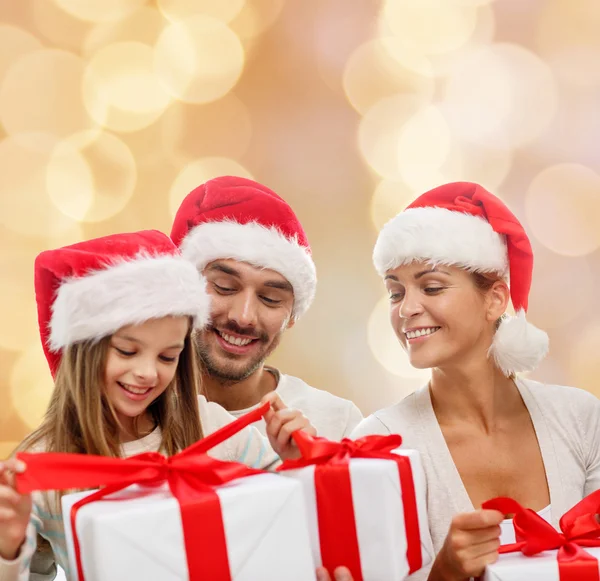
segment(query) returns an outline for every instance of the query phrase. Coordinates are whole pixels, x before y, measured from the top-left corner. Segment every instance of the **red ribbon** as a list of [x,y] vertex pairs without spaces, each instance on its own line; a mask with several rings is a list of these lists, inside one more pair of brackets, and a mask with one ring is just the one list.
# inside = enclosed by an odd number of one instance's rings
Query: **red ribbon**
[[35,491],[103,487],[74,504],[70,514],[78,576],[80,581],[84,581],[79,541],[76,528],[76,516],[80,508],[134,484],[157,486],[166,482],[180,506],[185,548],[190,581],[210,580],[231,581],[226,541],[219,498],[214,488],[240,477],[263,473],[239,463],[222,461],[209,457],[206,452],[262,417],[270,407],[269,402],[241,417],[175,455],[168,458],[156,452],[144,453],[127,458],[115,458],[90,455],[58,453],[20,453],[16,456],[27,465],[26,472],[16,475],[18,492],[26,494]]
[[363,581],[352,496],[349,463],[352,458],[367,458],[391,460],[395,462],[399,472],[404,509],[407,544],[407,558],[411,573],[421,568],[422,560],[418,513],[412,470],[409,458],[391,452],[402,444],[402,439],[400,435],[381,436],[373,435],[364,437],[357,440],[344,439],[340,442],[334,442],[323,438],[313,437],[304,432],[297,432],[292,435],[302,455],[300,459],[285,461],[277,470],[290,470],[315,465],[315,484],[321,553],[323,565],[331,573],[339,566],[343,565],[349,568],[355,581]]
[[496,498],[483,503],[482,508],[497,510],[505,514],[514,514],[513,522],[517,543],[500,546],[499,553],[506,553],[519,551],[528,557],[547,550],[558,550],[557,557],[560,581],[600,581],[599,564],[597,559],[585,551],[582,547],[600,547],[600,523],[597,519],[597,515],[600,511],[600,490],[589,495],[564,514],[559,523],[561,532],[556,530],[533,510],[524,508],[515,500],[508,498]]

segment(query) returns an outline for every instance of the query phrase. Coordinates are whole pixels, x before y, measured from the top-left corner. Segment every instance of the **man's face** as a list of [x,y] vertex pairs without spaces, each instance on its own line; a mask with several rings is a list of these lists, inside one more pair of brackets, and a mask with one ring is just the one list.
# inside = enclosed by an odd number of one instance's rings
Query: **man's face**
[[207,289],[211,297],[211,324],[197,335],[196,340],[201,358],[209,375],[227,381],[242,381],[256,371],[279,344],[283,331],[294,324],[292,316],[294,302],[293,287],[283,276],[272,270],[259,268],[233,259],[213,261],[206,266],[203,273],[207,280]]

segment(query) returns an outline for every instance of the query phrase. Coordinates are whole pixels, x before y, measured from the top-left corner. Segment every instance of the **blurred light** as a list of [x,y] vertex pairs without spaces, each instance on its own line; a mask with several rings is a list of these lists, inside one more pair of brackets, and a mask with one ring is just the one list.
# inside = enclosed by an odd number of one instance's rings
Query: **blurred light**
[[71,50],[78,53],[83,39],[90,27],[90,23],[78,19],[72,15],[64,11],[53,0],[29,0],[27,3],[30,9],[36,29],[52,44],[54,48],[61,48]]
[[10,378],[10,392],[15,410],[22,420],[32,429],[38,427],[47,409],[54,386],[51,374],[39,340],[25,349],[13,367]]
[[0,444],[0,460],[7,459],[13,452],[19,444],[21,442],[13,441],[2,441]]
[[252,124],[248,108],[234,94],[230,93],[217,101],[200,106],[177,102],[172,105],[164,115],[161,124],[162,137],[160,141],[164,155],[179,165],[206,156],[223,156],[241,158],[249,148],[252,132]]
[[600,397],[600,387],[598,381],[600,374],[600,358],[597,356],[600,351],[600,324],[595,323],[586,328],[580,325],[574,334],[570,343],[571,348],[569,356],[569,369],[573,383],[576,387],[588,390],[595,395]]
[[413,379],[420,379],[424,384],[430,377],[431,373],[430,369],[416,369],[409,363],[408,356],[401,346],[390,324],[389,315],[390,306],[389,299],[387,295],[378,301],[369,319],[368,326],[368,340],[372,353],[380,364],[391,373],[398,376]]
[[155,65],[157,73],[165,85],[174,97],[187,102],[204,103],[216,100],[229,92],[238,81],[244,66],[244,51],[239,39],[222,21],[207,16],[193,16],[167,27],[160,36],[155,48]]
[[0,87],[5,74],[12,64],[25,54],[42,48],[42,44],[37,38],[25,31],[17,27],[5,24],[0,24]]
[[424,192],[416,192],[403,182],[396,182],[388,180],[382,180],[375,189],[370,206],[370,210],[371,218],[377,232],[381,230],[385,224],[399,213],[415,199],[419,195]]
[[100,124],[117,131],[136,131],[153,123],[160,117],[171,101],[171,96],[167,93],[153,69],[153,48],[138,42],[117,42],[97,51],[90,61],[84,77],[83,92],[85,104],[91,116]]
[[369,165],[382,177],[393,180],[402,180],[398,157],[398,144],[405,123],[419,110],[421,103],[419,99],[411,96],[400,95],[383,98],[368,110],[360,121],[358,137],[360,151]]
[[162,15],[155,9],[147,6],[143,6],[128,17],[120,21],[98,24],[92,28],[86,36],[81,46],[83,55],[90,55],[103,48],[114,43],[135,42],[153,46],[157,40],[165,25]]
[[123,19],[129,15],[141,6],[146,3],[146,0],[54,0],[57,5],[66,12],[81,20],[96,22],[108,22]]
[[521,46],[506,44],[496,44],[481,48],[466,56],[455,69],[447,84],[443,109],[456,134],[467,140],[483,144],[499,139],[512,146],[522,146],[539,136],[551,122],[557,110],[557,89],[550,68],[535,55]]
[[428,106],[422,108],[405,123],[400,133],[397,149],[398,163],[402,179],[411,187],[419,189],[425,189],[433,185],[430,180],[438,174],[448,159],[452,145],[452,141],[449,127],[440,111],[434,106]]
[[425,54],[431,54],[442,53],[454,50],[467,42],[475,30],[477,19],[477,11],[475,7],[467,5],[460,5],[448,0],[385,0],[381,13],[381,23],[384,32],[389,29],[399,39],[410,48]]
[[218,157],[206,158],[191,163],[184,167],[172,184],[169,195],[169,207],[173,219],[179,207],[184,198],[194,189],[205,182],[216,177],[227,175],[231,175],[253,179],[253,177],[247,169],[237,162],[231,159]]
[[284,5],[284,0],[253,0],[246,1],[241,11],[229,24],[231,28],[238,36],[243,41],[252,39],[268,30],[276,22],[279,17]]
[[598,32],[600,25],[600,5],[597,0],[570,0],[566,2],[559,0],[547,0],[543,4],[537,25],[536,47],[539,53],[552,67],[561,80],[581,86],[600,86],[600,68],[597,64],[600,60],[600,36]]
[[51,49],[43,49],[26,54],[14,62],[7,72],[0,90],[0,121],[9,134],[15,134],[23,132],[45,132],[61,138],[76,132],[94,128],[93,123],[86,111],[81,98],[81,84],[83,76],[83,61],[67,51]]
[[173,21],[181,20],[191,16],[200,15],[210,16],[228,23],[238,15],[246,3],[246,0],[157,0],[158,9],[162,12],[164,16]]
[[[46,169],[50,158],[51,146],[41,146],[48,137],[34,134],[6,138],[0,142],[0,174],[2,178],[0,182],[0,222],[8,229],[26,236],[53,239],[66,237],[70,239],[80,239],[81,233],[78,224],[60,212],[53,206],[47,194],[46,183]],[[32,146],[38,145],[37,149]]]
[[435,87],[431,65],[426,57],[409,50],[397,39],[393,37],[374,39],[358,47],[349,58],[344,71],[343,84],[347,97],[351,104],[358,112],[363,114],[379,100],[401,93],[408,93],[414,95],[425,103],[430,102],[433,96]]
[[542,171],[533,180],[526,195],[526,214],[532,232],[541,243],[558,254],[569,256],[579,256],[591,253],[600,248],[600,231],[598,217],[600,213],[600,176],[590,168],[577,164],[558,164]]
[[77,135],[58,144],[51,155],[47,168],[47,188],[50,196],[56,207],[69,217],[85,222],[97,222],[105,220],[119,213],[129,201],[136,185],[137,171],[135,160],[129,148],[120,140],[112,134],[102,133],[91,141],[84,136]]
[[563,327],[576,319],[591,307],[594,299],[593,290],[594,285],[590,266],[585,258],[563,257],[542,248],[535,252],[533,283],[529,298],[528,316],[539,326],[544,329],[553,329]]

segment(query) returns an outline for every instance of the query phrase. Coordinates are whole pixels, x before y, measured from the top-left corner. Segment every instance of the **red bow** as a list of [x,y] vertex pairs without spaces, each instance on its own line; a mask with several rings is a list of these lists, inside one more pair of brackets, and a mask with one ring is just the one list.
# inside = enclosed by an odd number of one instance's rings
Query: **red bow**
[[500,546],[499,553],[520,552],[529,557],[546,550],[558,550],[558,559],[560,581],[600,581],[598,560],[581,547],[600,547],[600,525],[596,516],[600,511],[600,490],[589,495],[564,514],[559,523],[561,532],[556,530],[533,510],[524,508],[515,500],[508,498],[496,498],[484,503],[481,508],[497,510],[505,514],[514,514],[513,522],[517,543]]
[[135,484],[154,486],[167,482],[170,490],[180,506],[189,576],[190,581],[205,579],[220,581],[230,581],[231,577],[219,497],[213,488],[241,477],[263,472],[234,462],[225,462],[209,457],[206,452],[262,417],[271,405],[267,403],[234,421],[170,458],[154,452],[144,453],[127,458],[115,458],[82,454],[44,453],[38,454],[20,453],[16,456],[28,465],[26,471],[17,475],[17,489],[22,493],[45,490],[66,490],[78,488],[104,487],[74,504],[70,516],[79,581],[84,581],[79,541],[76,529],[76,513],[83,506]]
[[340,442],[331,441],[324,438],[313,437],[304,432],[295,432],[293,437],[302,455],[299,459],[285,461],[277,470],[289,470],[315,465],[315,485],[321,553],[323,564],[331,573],[337,566],[343,565],[349,568],[355,581],[363,581],[352,496],[349,468],[349,461],[353,458],[366,458],[390,460],[396,462],[399,472],[403,500],[407,541],[407,555],[410,572],[414,572],[422,566],[421,546],[417,507],[412,470],[409,459],[405,456],[391,453],[403,443],[400,435],[381,436],[373,435],[364,437],[357,440],[344,439]]

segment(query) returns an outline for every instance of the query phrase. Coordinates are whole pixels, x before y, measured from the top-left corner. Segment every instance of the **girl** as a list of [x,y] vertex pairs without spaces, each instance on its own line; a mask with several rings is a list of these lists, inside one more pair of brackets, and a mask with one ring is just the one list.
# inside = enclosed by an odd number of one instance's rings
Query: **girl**
[[[156,230],[110,236],[39,254],[35,264],[35,283],[40,329],[45,353],[55,380],[55,388],[43,424],[21,444],[20,450],[81,453],[125,457],[148,451],[160,451],[170,456],[234,419],[222,408],[196,395],[198,382],[191,336],[192,329],[202,327],[208,321],[209,303],[204,280],[192,264],[181,258],[171,239]],[[69,574],[59,494],[19,495],[14,487],[14,473],[26,469],[15,458],[0,465],[0,581],[27,581],[37,533],[49,542],[59,565]],[[248,428],[211,451],[219,459],[243,462],[258,468],[270,468],[280,461],[274,450],[283,458],[297,455],[289,436],[294,430],[312,427],[299,411],[288,410],[274,394],[270,399],[272,407],[266,418],[272,450],[255,428]]]
[[[591,394],[576,388],[542,384],[517,377],[517,373],[534,369],[548,351],[547,335],[526,321],[525,314],[531,281],[533,257],[529,239],[517,219],[499,199],[473,183],[452,183],[425,193],[384,227],[374,248],[374,262],[389,291],[391,324],[413,367],[432,369],[430,383],[397,404],[371,415],[353,433],[352,438],[373,433],[401,433],[406,446],[420,451],[427,479],[430,533],[437,556],[428,578],[460,581],[481,574],[486,564],[496,561],[498,544],[515,541],[511,523],[496,511],[477,510],[486,499],[506,495],[537,511],[556,526],[563,513],[600,485],[600,402]],[[510,299],[517,314],[513,318],[504,315]],[[413,579],[427,578],[427,571],[419,571]]]

